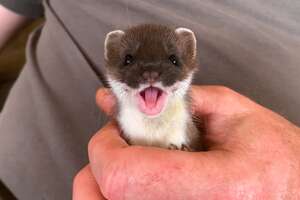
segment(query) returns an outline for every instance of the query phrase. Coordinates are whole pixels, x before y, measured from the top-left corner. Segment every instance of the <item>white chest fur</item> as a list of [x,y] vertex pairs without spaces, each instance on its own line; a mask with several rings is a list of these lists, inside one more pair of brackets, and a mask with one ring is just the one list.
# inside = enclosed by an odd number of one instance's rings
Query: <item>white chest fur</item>
[[167,148],[171,145],[174,145],[180,148],[184,143],[186,146],[188,138],[186,134],[187,130],[187,124],[191,122],[191,118],[184,100],[178,97],[177,99],[173,99],[168,102],[167,106],[163,112],[158,116],[154,117],[150,117],[145,115],[139,111],[136,107],[129,102],[124,101],[120,102],[122,104],[119,111],[118,120],[124,132],[125,136],[129,138],[131,144],[155,146]]

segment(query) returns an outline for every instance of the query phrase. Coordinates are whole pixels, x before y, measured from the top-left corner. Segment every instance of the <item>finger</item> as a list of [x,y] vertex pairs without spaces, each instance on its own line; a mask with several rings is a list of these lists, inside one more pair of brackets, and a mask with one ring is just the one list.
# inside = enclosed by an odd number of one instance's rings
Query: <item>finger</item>
[[105,200],[105,199],[101,193],[98,185],[93,175],[89,165],[87,165],[78,173],[74,179],[73,184],[73,200]]
[[[223,178],[222,169],[225,165],[224,161],[229,162],[223,151],[214,151],[202,153],[194,153],[179,151],[172,151],[160,148],[142,147],[135,147],[125,148],[129,145],[120,137],[118,128],[115,122],[110,122],[97,133],[91,140],[89,144],[89,156],[91,168],[98,184],[101,186],[102,194],[110,200],[111,195],[121,197],[124,193],[123,188],[131,189],[135,190],[125,192],[130,195],[129,199],[135,199],[139,197],[143,199],[142,195],[151,196],[153,200],[162,191],[161,188],[165,188],[166,191],[171,188],[171,191],[175,192],[181,189],[176,183],[182,182],[182,180],[188,180],[193,175],[192,185],[200,184],[202,188],[212,185],[215,185],[219,178]],[[187,194],[195,192],[188,182],[185,186],[184,190]],[[190,172],[196,169],[201,169],[199,175],[196,176]],[[148,184],[144,183],[148,183],[155,188],[149,189]],[[131,177],[129,184],[127,177]],[[134,188],[129,186],[134,184]],[[216,175],[212,177],[212,173]],[[147,190],[147,193],[143,192]]]
[[[98,133],[93,136],[89,143],[88,148],[88,153],[90,162],[92,166],[97,166],[95,170],[97,170],[96,172],[93,167],[93,173],[102,175],[98,171],[102,172],[102,170],[107,164],[114,156],[116,151],[123,148],[128,146],[128,145],[125,141],[125,140],[120,137],[120,132],[116,122],[112,121],[113,122],[110,122],[101,129]],[[102,177],[96,177],[100,179]]]
[[192,86],[191,88],[190,95],[192,99],[192,112],[203,116],[213,114],[226,115],[230,115],[242,113],[249,111],[258,105],[246,97],[241,95],[234,91],[228,88],[221,86]]
[[96,102],[99,107],[108,115],[113,115],[113,114],[115,110],[116,103],[116,99],[110,90],[111,89],[105,88],[101,88],[97,91],[96,96]]
[[[228,159],[227,152],[223,152],[219,151],[195,153],[179,151],[173,151],[164,149],[148,147],[127,148],[120,157],[111,157],[111,164],[106,166],[101,179],[97,178],[97,182],[101,187],[103,193],[107,199],[124,199],[124,195],[129,199],[181,199],[179,198],[174,198],[178,192],[183,199],[194,199],[193,194],[200,192],[201,199],[210,199],[204,198],[204,194],[210,193],[212,188],[220,183],[225,183],[229,178],[230,171],[224,169],[229,169],[226,165],[231,162]],[[93,174],[96,174],[93,167]]]
[[120,133],[119,127],[115,121],[110,121],[112,122],[107,123],[104,127],[100,129],[100,131],[92,137],[89,143],[88,148],[90,154],[91,152],[91,158],[93,158],[93,154],[96,153],[109,151],[126,147],[128,146],[124,139],[121,138]]

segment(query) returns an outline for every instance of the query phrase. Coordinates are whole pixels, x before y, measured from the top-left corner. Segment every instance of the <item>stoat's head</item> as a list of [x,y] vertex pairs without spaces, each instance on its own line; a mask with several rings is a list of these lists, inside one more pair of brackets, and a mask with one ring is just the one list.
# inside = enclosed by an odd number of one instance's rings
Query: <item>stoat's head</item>
[[186,93],[197,65],[196,58],[196,39],[194,34],[190,29],[184,28],[178,28],[174,29],[160,25],[146,24],[148,25],[141,25],[130,28],[124,31],[120,30],[116,30],[108,33],[105,39],[105,48],[104,55],[106,63],[107,79],[113,91],[121,103],[123,102],[138,109],[147,116],[156,116],[161,113],[169,102],[176,98],[183,98]]

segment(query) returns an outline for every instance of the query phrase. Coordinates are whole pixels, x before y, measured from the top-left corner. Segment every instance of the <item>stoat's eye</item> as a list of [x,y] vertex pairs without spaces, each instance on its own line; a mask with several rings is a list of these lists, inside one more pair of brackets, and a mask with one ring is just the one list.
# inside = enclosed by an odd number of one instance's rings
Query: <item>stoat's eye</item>
[[128,54],[125,56],[124,63],[125,66],[128,65],[132,64],[134,60],[133,56],[129,54]]
[[176,56],[172,54],[172,55],[169,56],[169,59],[172,64],[176,66],[179,66],[179,64],[178,60]]

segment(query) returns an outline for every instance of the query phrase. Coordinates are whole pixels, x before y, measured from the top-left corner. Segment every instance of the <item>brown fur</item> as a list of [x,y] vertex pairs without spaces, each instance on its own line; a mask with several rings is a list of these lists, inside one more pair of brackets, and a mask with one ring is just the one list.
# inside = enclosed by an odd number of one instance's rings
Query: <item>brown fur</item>
[[[144,83],[146,81],[143,77],[144,72],[155,72],[159,74],[158,81],[161,80],[164,86],[168,86],[173,85],[176,81],[185,79],[190,71],[196,68],[197,64],[194,54],[194,43],[193,38],[186,36],[179,36],[175,33],[175,29],[163,25],[147,24],[132,27],[126,30],[124,35],[117,39],[107,45],[107,56],[106,65],[108,73],[115,79],[125,83],[132,88],[137,88],[140,83]],[[124,63],[125,56],[129,54],[132,55],[135,61],[132,64],[125,66]],[[170,55],[175,55],[179,62],[178,66],[173,65],[169,59]]]
[[[144,83],[150,79],[146,80],[145,76],[148,77],[152,75],[158,76],[156,81],[161,81],[164,86],[172,86],[177,81],[185,80],[191,71],[195,71],[198,64],[195,52],[196,46],[195,41],[191,34],[187,33],[183,33],[179,34],[175,32],[176,29],[161,25],[149,24],[145,24],[132,27],[122,32],[112,36],[106,44],[106,65],[107,73],[114,79],[127,84],[130,88],[138,88],[140,84]],[[171,144],[169,148],[172,149],[179,149],[187,151],[195,151],[202,150],[201,140],[202,139],[196,126],[200,120],[196,123],[192,122],[188,124],[187,135],[189,139],[188,144],[184,144],[180,147]],[[132,63],[127,65],[124,63],[126,55],[130,55],[135,59]],[[175,55],[178,61],[178,65],[174,65],[169,59],[170,55]],[[187,104],[189,102],[189,98],[187,94]],[[130,143],[130,139],[126,138],[129,143]]]

